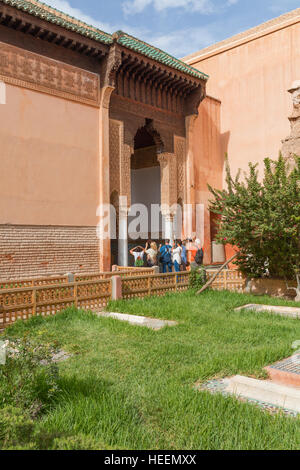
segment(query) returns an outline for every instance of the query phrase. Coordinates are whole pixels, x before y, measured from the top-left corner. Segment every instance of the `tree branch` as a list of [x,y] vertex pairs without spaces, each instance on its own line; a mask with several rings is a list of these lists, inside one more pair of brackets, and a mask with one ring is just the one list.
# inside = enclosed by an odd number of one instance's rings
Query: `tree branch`
[[227,261],[223,265],[211,279],[195,294],[198,295],[199,295],[207,289],[214,281],[221,272],[237,257],[239,253],[237,253],[233,256]]

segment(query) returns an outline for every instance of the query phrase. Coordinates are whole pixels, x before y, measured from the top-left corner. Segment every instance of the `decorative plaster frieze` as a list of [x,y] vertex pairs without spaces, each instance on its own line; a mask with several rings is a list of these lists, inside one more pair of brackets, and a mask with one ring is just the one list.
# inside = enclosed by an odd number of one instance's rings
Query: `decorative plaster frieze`
[[88,105],[99,106],[100,96],[100,77],[96,74],[91,73],[73,66],[44,57],[4,43],[0,43],[0,81],[17,86],[61,97],[68,100],[77,101]]

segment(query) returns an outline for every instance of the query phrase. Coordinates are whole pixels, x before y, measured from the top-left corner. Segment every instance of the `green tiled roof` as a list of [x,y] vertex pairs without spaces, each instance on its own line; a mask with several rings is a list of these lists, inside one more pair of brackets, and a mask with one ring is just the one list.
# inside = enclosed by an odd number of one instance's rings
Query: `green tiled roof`
[[127,48],[135,51],[160,63],[168,66],[191,76],[205,80],[210,77],[195,68],[179,60],[167,53],[163,51],[121,31],[116,32],[113,36],[100,30],[58,10],[43,3],[38,0],[0,0],[3,3],[23,11],[27,13],[71,31],[72,31],[96,41],[109,45],[113,44],[113,37],[117,43]]
[[113,35],[114,38],[117,37],[117,42],[123,46],[138,52],[150,58],[170,67],[188,74],[197,78],[208,80],[209,76],[205,74],[193,67],[179,60],[167,53],[136,38],[125,33],[121,31],[119,31]]
[[106,44],[112,44],[112,36],[94,27],[63,13],[56,9],[38,1],[33,2],[25,0],[0,0],[1,2],[23,11],[29,14],[40,18],[44,20],[80,34],[96,41]]

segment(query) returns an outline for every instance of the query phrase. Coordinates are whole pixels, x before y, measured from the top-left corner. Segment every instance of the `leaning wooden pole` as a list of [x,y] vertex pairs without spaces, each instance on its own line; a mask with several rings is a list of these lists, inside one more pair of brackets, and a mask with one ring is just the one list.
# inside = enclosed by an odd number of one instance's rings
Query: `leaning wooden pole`
[[222,271],[224,269],[238,256],[238,253],[237,253],[233,256],[227,261],[223,265],[209,281],[196,293],[196,295],[200,295],[203,292],[214,282],[217,277]]

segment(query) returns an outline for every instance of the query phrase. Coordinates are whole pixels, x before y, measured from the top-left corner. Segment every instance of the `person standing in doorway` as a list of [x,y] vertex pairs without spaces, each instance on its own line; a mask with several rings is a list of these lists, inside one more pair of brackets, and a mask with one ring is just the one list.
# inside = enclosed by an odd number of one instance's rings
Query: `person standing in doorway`
[[157,257],[158,255],[158,251],[157,244],[154,242],[149,241],[148,243],[147,241],[145,252],[147,256],[147,266],[151,268],[152,267],[154,267],[158,265],[158,261]]
[[196,239],[194,243],[194,247],[195,249],[194,253],[194,257],[193,261],[191,265],[193,269],[195,269],[203,265],[204,255],[204,251],[202,247],[200,239]]
[[180,269],[182,261],[182,248],[180,244],[181,243],[175,243],[173,249],[172,254],[173,252],[173,261],[175,269],[176,272],[180,272]]
[[134,263],[135,267],[144,267],[144,256],[145,250],[143,247],[139,246],[131,250],[130,249],[130,253],[134,258]]
[[188,264],[187,256],[186,241],[182,242],[181,240],[179,243],[182,249],[181,259],[182,261],[181,265],[181,269],[182,271],[186,271],[187,269],[187,262]]
[[168,268],[169,272],[172,272],[172,266],[173,268],[172,259],[172,247],[170,244],[170,240],[166,240],[164,245],[160,247],[160,252],[161,256],[160,260],[162,264],[163,268],[163,273],[166,273]]

